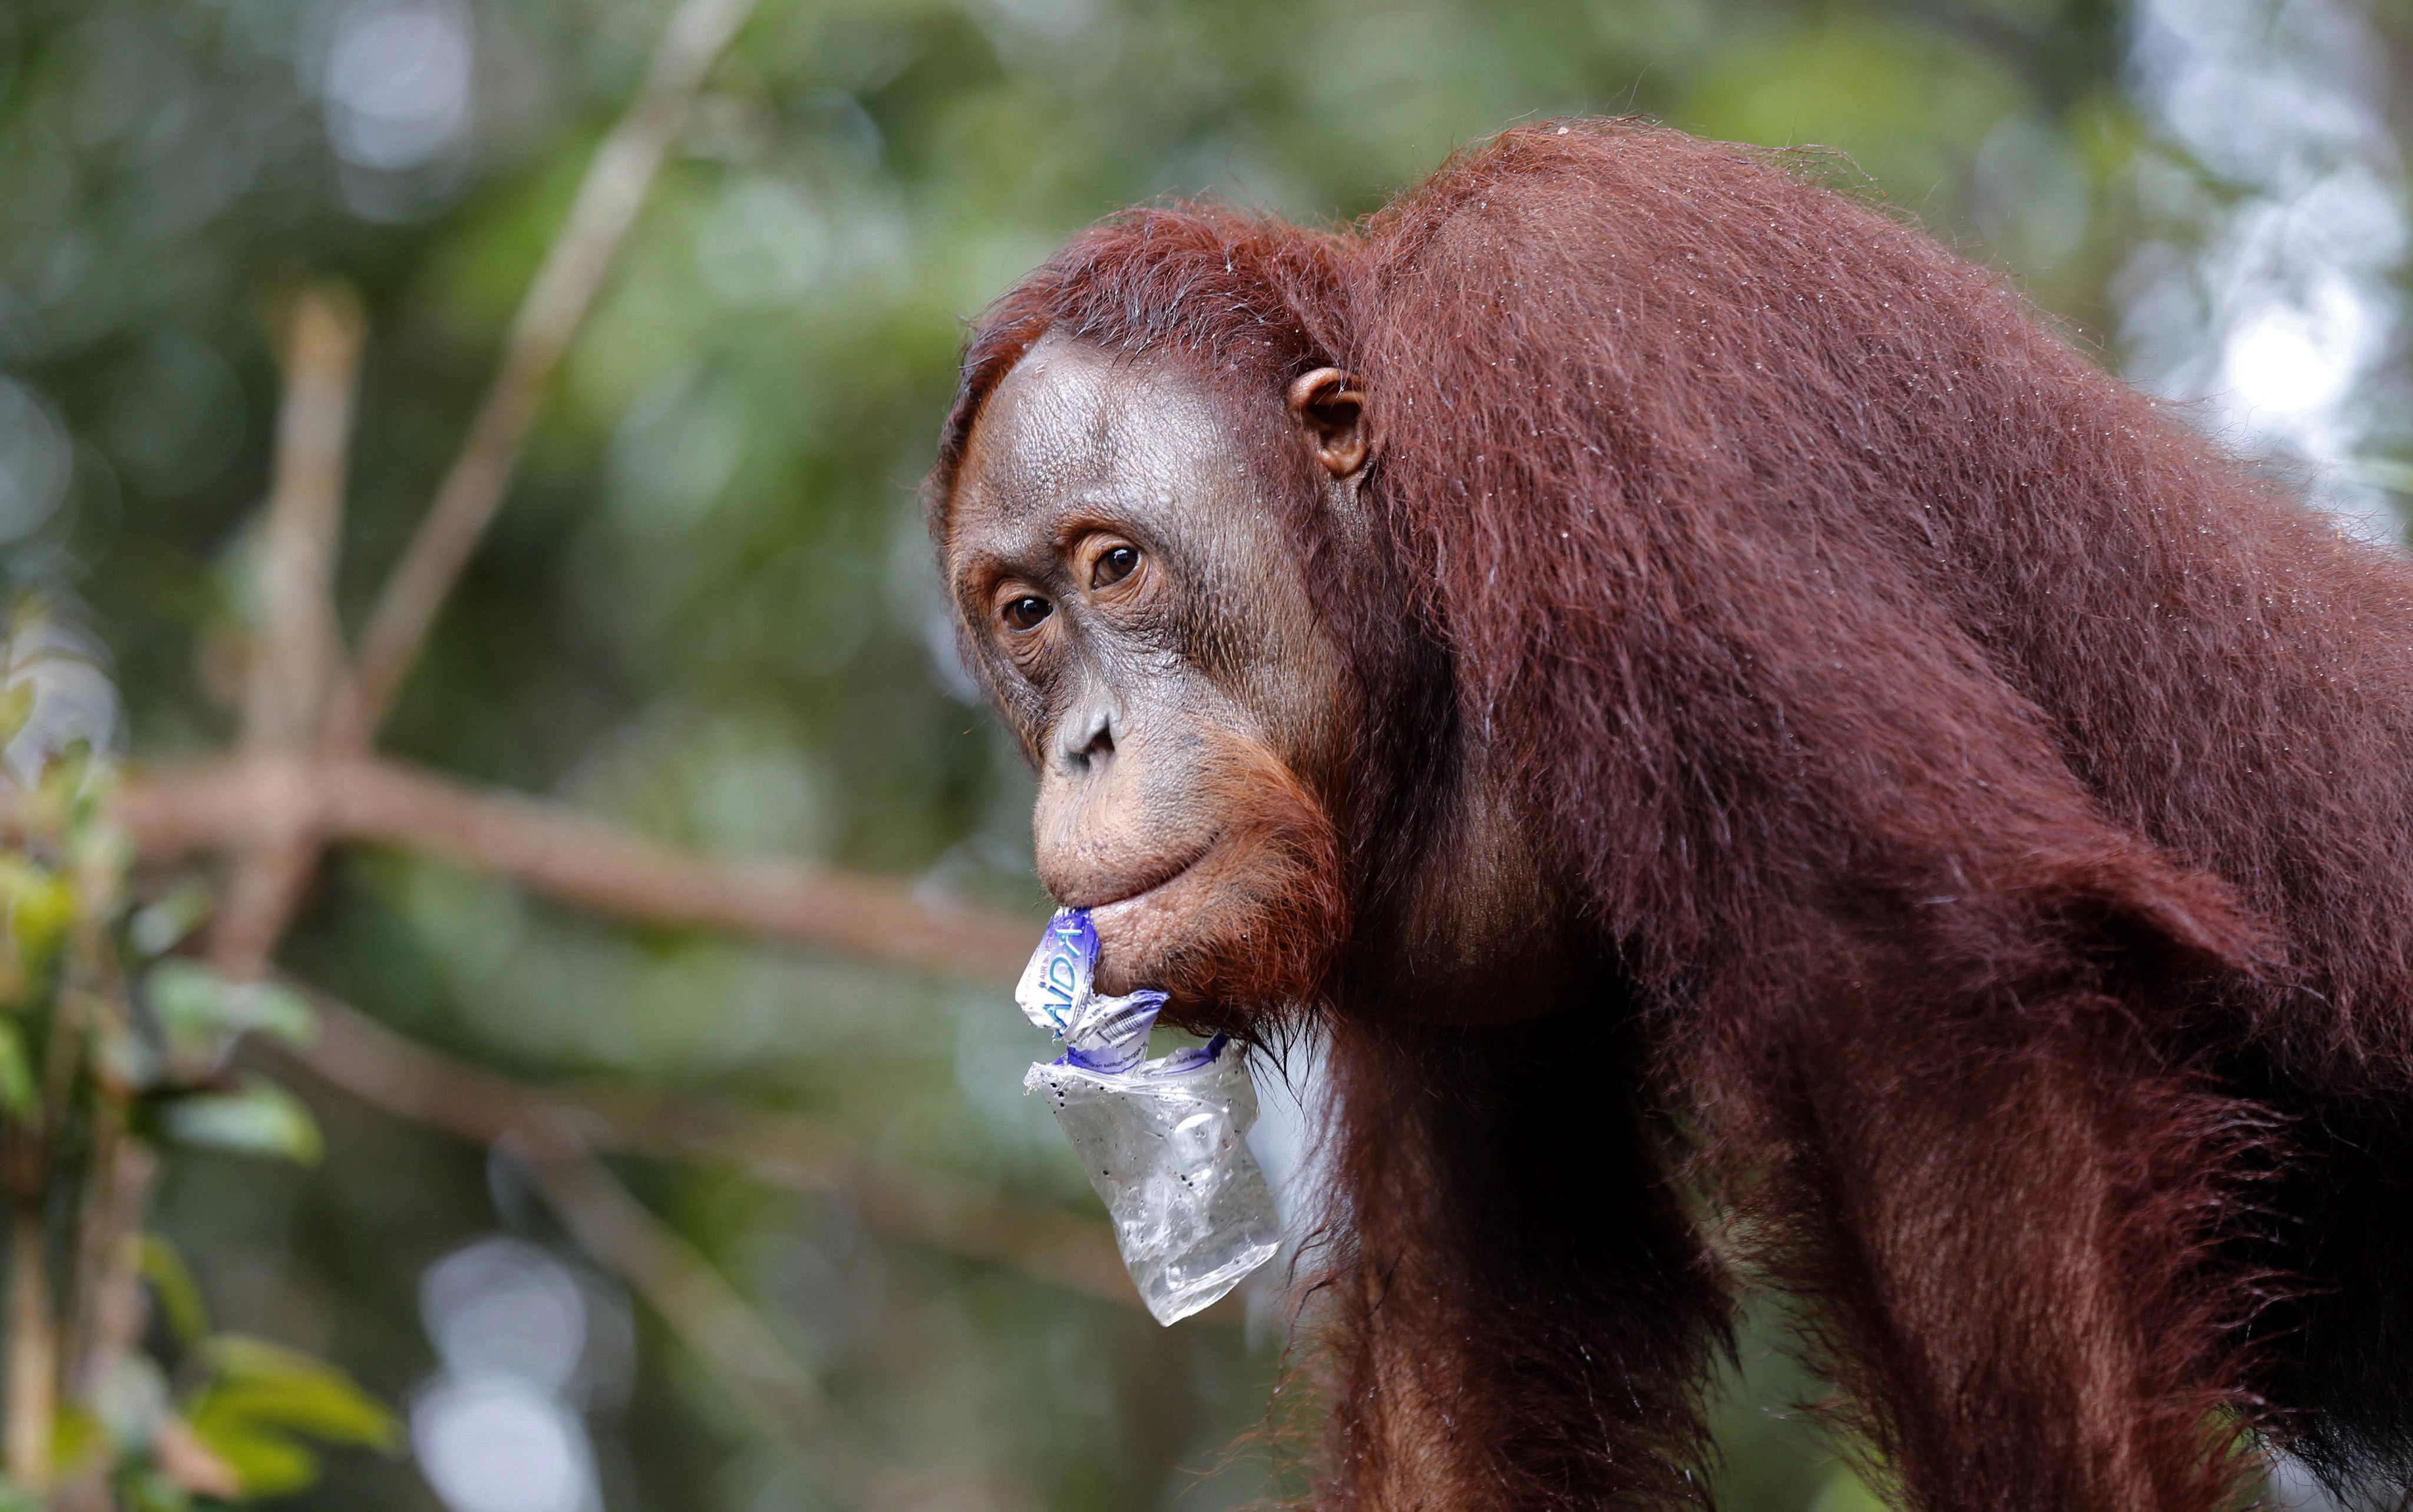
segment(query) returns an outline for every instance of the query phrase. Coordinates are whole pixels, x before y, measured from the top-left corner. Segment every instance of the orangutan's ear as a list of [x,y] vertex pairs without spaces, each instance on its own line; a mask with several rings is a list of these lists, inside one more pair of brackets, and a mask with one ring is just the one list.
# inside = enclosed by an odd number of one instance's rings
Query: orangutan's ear
[[1341,369],[1327,366],[1315,369],[1295,379],[1287,391],[1287,407],[1301,423],[1319,464],[1336,480],[1352,480],[1365,469],[1374,454],[1375,433],[1364,390]]

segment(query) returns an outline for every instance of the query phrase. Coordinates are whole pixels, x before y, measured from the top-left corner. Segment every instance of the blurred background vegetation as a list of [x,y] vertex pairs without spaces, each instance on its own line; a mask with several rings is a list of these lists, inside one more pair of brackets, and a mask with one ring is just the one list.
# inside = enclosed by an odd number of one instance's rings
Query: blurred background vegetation
[[[549,797],[681,846],[822,860],[1040,920],[1026,834],[1029,782],[955,663],[916,502],[965,319],[1081,224],[1131,200],[1213,193],[1299,217],[1358,215],[1502,124],[1557,113],[1641,111],[1713,137],[1843,148],[1886,200],[2027,289],[2080,341],[2302,482],[2348,529],[2394,538],[2407,463],[2401,284],[2408,14],[2336,0],[763,0],[703,90],[619,265],[561,371],[508,501],[402,692],[384,749],[461,778]],[[233,740],[260,595],[253,562],[275,445],[281,333],[304,285],[336,279],[356,291],[367,335],[336,588],[355,627],[458,446],[514,312],[602,135],[636,94],[669,7],[658,0],[0,0],[0,555],[14,592],[44,595],[66,653],[92,666],[62,715],[149,770],[206,757]],[[155,1212],[220,1327],[334,1360],[403,1415],[407,1450],[337,1449],[294,1506],[506,1512],[822,1507],[1225,1508],[1268,1493],[1260,1429],[1285,1343],[1274,1297],[1162,1331],[1131,1306],[896,1237],[847,1184],[799,1193],[732,1162],[615,1160],[612,1169],[754,1308],[873,1472],[847,1496],[558,1220],[522,1159],[297,1078],[325,1134],[315,1166],[192,1152],[169,1165]],[[879,1160],[1074,1214],[1096,1210],[1073,1157],[1019,1077],[1041,1047],[998,987],[695,931],[619,926],[437,861],[370,846],[332,852],[277,957],[284,966],[422,1044],[530,1083],[651,1090],[806,1117]],[[1727,1505],[1743,1512],[1837,1512],[1872,1504],[1785,1405],[1809,1393],[1759,1326],[1721,1420]]]

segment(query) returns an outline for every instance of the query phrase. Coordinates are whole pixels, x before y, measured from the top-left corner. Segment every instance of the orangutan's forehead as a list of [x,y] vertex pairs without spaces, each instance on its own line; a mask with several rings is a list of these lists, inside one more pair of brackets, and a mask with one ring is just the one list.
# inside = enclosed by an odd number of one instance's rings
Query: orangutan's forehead
[[1094,489],[1116,473],[1118,462],[1136,438],[1144,380],[1086,348],[1050,341],[1038,345],[1001,379],[984,406],[970,437],[959,490],[971,502],[1009,520],[1048,507],[1066,496]]
[[956,479],[951,532],[955,561],[976,552],[1015,556],[1044,547],[1066,526],[1100,522],[1173,528],[1225,520],[1253,494],[1247,452],[1233,425],[1232,406],[1185,367],[1161,360],[1117,356],[1082,342],[1051,335],[1036,345],[998,385],[973,426]]

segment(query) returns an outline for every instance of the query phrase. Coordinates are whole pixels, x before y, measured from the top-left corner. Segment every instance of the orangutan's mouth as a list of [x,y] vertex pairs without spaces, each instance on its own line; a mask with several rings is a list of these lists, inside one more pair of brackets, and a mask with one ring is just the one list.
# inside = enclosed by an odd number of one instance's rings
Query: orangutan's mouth
[[1108,897],[1079,900],[1058,897],[1058,901],[1065,906],[1086,910],[1095,915],[1110,910],[1127,908],[1151,898],[1178,883],[1210,856],[1218,847],[1210,841],[1170,868],[1160,873],[1152,880]]
[[1155,985],[1144,977],[1162,962],[1172,947],[1186,934],[1189,921],[1199,911],[1198,895],[1214,886],[1221,867],[1213,864],[1223,847],[1211,842],[1185,863],[1152,884],[1107,903],[1089,905],[1090,915],[1100,941],[1099,982],[1104,991],[1121,993]]

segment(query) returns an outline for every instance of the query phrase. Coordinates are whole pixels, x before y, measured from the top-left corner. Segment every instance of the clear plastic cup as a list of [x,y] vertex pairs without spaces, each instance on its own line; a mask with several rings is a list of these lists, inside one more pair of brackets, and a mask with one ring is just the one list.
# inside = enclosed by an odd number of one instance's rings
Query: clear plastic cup
[[1044,1094],[1109,1212],[1126,1267],[1152,1315],[1167,1326],[1219,1300],[1278,1252],[1281,1231],[1268,1183],[1244,1139],[1259,1112],[1244,1048],[1224,1036],[1152,1060],[1144,1059],[1148,1035],[1165,997],[1153,991],[1103,999],[1091,992],[1097,939],[1085,912],[1066,910],[1056,914],[1015,994],[1027,1015],[1066,1042],[1064,1057],[1030,1067],[1024,1087]]

